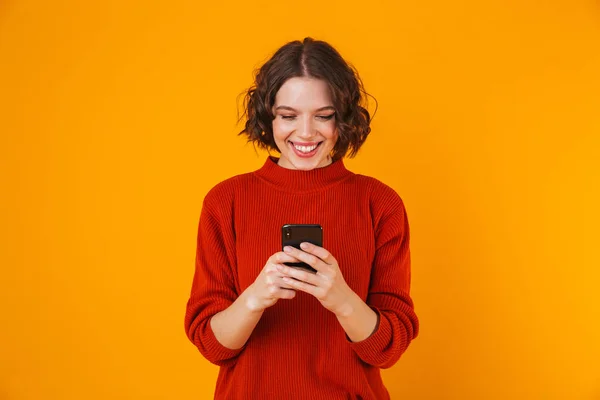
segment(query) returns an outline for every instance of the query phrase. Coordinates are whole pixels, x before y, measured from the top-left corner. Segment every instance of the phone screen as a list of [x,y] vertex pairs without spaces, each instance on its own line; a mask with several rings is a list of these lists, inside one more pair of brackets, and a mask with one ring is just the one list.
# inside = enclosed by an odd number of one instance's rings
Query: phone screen
[[[321,247],[323,246],[323,233],[321,225],[317,224],[287,224],[282,227],[282,249],[286,246],[291,246],[300,249],[300,243],[307,242],[314,244]],[[309,265],[303,262],[291,263],[290,261],[283,264],[293,267],[305,269],[315,273],[318,272]]]

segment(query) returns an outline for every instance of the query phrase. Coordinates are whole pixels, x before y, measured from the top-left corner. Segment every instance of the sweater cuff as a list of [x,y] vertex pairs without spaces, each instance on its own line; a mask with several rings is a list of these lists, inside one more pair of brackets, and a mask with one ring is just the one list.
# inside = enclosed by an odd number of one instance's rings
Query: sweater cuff
[[217,363],[220,361],[230,359],[235,357],[246,347],[246,342],[242,347],[238,349],[231,349],[223,345],[216,337],[210,325],[210,319],[206,322],[205,334],[204,347],[207,354],[207,359],[212,360],[219,360],[212,363]]
[[370,364],[377,363],[386,349],[389,345],[392,334],[392,328],[389,320],[384,316],[382,314],[378,308],[370,306],[378,317],[378,322],[374,331],[370,336],[363,340],[358,342],[352,342],[346,333],[346,340],[350,346],[362,360]]

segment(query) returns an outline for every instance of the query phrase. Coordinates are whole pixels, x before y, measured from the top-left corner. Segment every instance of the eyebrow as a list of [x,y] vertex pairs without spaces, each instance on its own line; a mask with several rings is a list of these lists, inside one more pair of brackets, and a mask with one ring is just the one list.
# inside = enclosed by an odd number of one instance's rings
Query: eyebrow
[[[298,111],[293,108],[288,106],[283,105],[276,107],[276,109],[274,110],[284,109],[296,112]],[[317,112],[329,109],[335,110],[336,109],[332,106],[325,106],[316,110]]]

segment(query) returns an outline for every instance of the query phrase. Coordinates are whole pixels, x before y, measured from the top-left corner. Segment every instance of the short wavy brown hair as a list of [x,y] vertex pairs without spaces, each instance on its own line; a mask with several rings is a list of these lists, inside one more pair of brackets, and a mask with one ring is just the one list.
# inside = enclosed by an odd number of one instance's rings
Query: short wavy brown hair
[[335,111],[338,138],[331,154],[333,161],[347,156],[354,157],[371,131],[370,124],[372,119],[366,107],[368,102],[366,96],[372,96],[365,91],[363,84],[355,67],[343,59],[336,49],[326,42],[307,37],[303,41],[295,40],[287,43],[277,50],[267,62],[254,71],[255,81],[251,87],[239,94],[244,96],[243,107],[244,111],[240,118],[238,109],[238,123],[247,115],[245,127],[238,135],[248,135],[248,141],[263,149],[280,151],[276,145],[273,135],[272,122],[275,117],[272,112],[276,94],[283,84],[292,77],[307,77],[321,79],[328,83]]

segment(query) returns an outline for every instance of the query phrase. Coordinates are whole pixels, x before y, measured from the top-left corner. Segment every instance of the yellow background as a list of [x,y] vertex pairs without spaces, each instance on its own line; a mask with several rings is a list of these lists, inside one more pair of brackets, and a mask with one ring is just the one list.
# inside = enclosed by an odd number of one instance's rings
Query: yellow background
[[459,1],[403,2],[381,1],[227,2],[67,1],[45,2],[6,0],[0,4],[1,260],[0,399],[210,399],[218,368],[206,362],[185,336],[182,319],[192,280],[197,225],[203,196],[217,181],[261,167],[265,158],[238,136],[236,96],[252,82],[252,71],[285,42],[309,36],[329,41],[359,70],[367,89],[380,102],[371,136],[357,158],[347,161],[348,169],[379,178],[396,189],[406,203],[411,227],[414,302],[421,321],[421,333],[395,367],[381,372],[393,399],[600,399],[600,258],[597,253],[600,221],[600,5],[593,1]]

